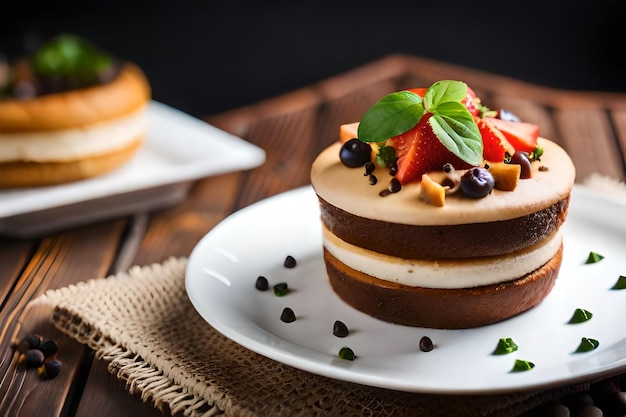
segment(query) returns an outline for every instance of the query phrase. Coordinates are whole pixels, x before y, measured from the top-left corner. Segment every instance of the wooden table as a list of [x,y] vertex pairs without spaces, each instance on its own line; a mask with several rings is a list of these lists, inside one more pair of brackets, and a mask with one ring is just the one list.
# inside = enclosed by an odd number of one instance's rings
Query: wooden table
[[[233,211],[272,195],[309,183],[309,169],[316,153],[337,139],[338,126],[343,123],[356,121],[370,105],[385,94],[405,88],[428,85],[440,79],[465,80],[490,107],[505,107],[524,119],[541,125],[542,135],[551,138],[566,148],[575,162],[579,181],[596,172],[622,180],[626,179],[626,95],[619,94],[555,90],[495,75],[411,56],[392,55],[352,71],[260,103],[208,117],[208,122],[262,147],[267,152],[267,162],[257,169],[212,177],[193,183],[187,198],[179,205],[163,210],[87,225],[36,239],[0,238],[0,376],[0,416],[74,416],[83,417],[120,416],[145,417],[162,415],[149,405],[126,393],[121,382],[107,372],[106,363],[94,359],[91,352],[52,327],[46,315],[28,308],[27,303],[47,290],[125,270],[131,265],[160,262],[171,256],[187,256],[202,236]],[[17,367],[13,344],[18,336],[28,332],[36,332],[56,339],[62,347],[65,367],[61,375],[51,381],[40,381],[34,374]]]

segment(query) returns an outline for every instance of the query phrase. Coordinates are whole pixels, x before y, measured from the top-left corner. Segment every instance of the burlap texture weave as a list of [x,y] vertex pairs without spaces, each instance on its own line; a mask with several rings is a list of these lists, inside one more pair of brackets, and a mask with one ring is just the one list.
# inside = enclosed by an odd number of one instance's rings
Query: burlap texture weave
[[199,316],[186,295],[184,279],[186,259],[171,258],[160,264],[132,268],[127,272],[106,278],[95,279],[62,289],[49,291],[37,301],[54,305],[53,322],[58,328],[94,350],[97,358],[107,361],[109,371],[125,382],[127,390],[169,414],[191,416],[290,416],[442,416],[515,416],[544,402],[570,391],[588,389],[586,384],[552,391],[532,392],[487,396],[445,396],[400,392],[329,379],[290,367],[253,353],[222,336]]

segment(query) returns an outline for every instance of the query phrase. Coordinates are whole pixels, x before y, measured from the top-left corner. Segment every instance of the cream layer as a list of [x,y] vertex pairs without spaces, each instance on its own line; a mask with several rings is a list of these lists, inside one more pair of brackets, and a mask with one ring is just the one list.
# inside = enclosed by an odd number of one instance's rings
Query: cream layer
[[352,245],[342,240],[330,232],[326,227],[322,226],[323,230],[323,245],[334,257],[351,268],[383,280],[414,286],[429,288],[468,288],[504,282],[521,277],[535,270],[550,260],[558,251],[562,244],[562,234],[559,230],[541,242],[523,250],[502,256],[462,260],[426,260],[404,259],[385,255]]
[[0,133],[0,162],[24,161],[37,162],[58,162],[69,161],[110,152],[126,147],[145,134],[147,127],[146,107],[135,112],[113,120],[72,129],[46,132],[32,132]]

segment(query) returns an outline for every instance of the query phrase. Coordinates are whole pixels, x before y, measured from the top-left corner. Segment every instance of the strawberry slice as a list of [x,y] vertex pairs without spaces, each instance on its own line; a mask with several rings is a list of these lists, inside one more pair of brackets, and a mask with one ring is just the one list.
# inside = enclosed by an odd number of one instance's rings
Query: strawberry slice
[[433,114],[425,113],[416,126],[408,131],[394,137],[389,140],[389,145],[396,148],[396,154],[398,158],[397,163],[398,168],[396,177],[403,185],[413,181],[420,181],[423,174],[433,171],[438,171],[442,170],[444,164],[450,162],[456,169],[462,169],[469,168],[470,166],[448,150],[441,142],[434,133],[428,121]]
[[495,128],[493,124],[486,120],[476,116],[474,118],[481,135],[483,143],[483,158],[488,161],[495,162],[502,162],[504,159],[507,152],[511,155],[515,152],[514,148],[501,131]]
[[499,130],[516,150],[530,152],[534,151],[537,146],[537,141],[539,134],[539,126],[531,123],[507,121],[496,118],[485,117],[484,120],[490,123]]
[[467,85],[467,94],[465,98],[461,102],[468,110],[473,116],[478,116],[480,112],[479,105],[480,100],[478,100],[476,95],[474,91]]
[[429,88],[413,88],[406,90],[416,94],[423,98],[424,98],[425,94],[428,89]]

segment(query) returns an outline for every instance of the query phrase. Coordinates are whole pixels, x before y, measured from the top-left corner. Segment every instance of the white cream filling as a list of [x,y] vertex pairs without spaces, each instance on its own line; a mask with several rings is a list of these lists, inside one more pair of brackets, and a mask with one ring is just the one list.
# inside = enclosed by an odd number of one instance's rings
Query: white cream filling
[[72,129],[43,132],[30,132],[0,133],[0,162],[21,161],[44,162],[59,162],[73,160],[106,153],[123,148],[129,145],[140,136],[144,135],[147,129],[147,123],[146,110],[143,108],[138,111],[117,119]]
[[323,245],[334,257],[351,268],[383,280],[414,286],[429,288],[468,288],[499,283],[522,277],[540,267],[550,260],[558,251],[562,243],[562,235],[559,231],[543,241],[524,250],[502,256],[476,259],[452,260],[422,260],[404,259],[381,254],[352,245],[338,238],[323,226]]

